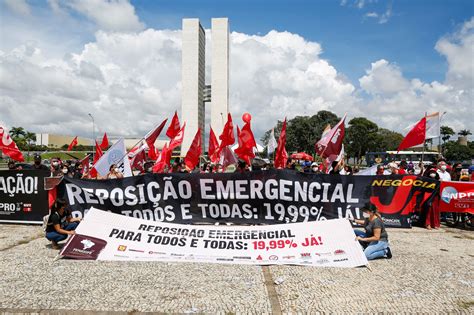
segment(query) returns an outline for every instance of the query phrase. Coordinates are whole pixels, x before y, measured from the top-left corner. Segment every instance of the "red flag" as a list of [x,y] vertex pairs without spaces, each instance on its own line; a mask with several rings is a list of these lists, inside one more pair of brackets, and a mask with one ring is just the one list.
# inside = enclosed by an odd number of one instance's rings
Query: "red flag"
[[219,146],[219,144],[215,134],[211,126],[210,131],[209,144],[208,151],[208,155],[212,163],[217,163],[219,159],[219,156],[216,154]]
[[165,119],[162,123],[146,134],[144,138],[149,148],[148,154],[149,154],[150,159],[155,160],[157,159],[156,154],[156,152],[154,144],[164,127],[167,121],[167,119]]
[[219,162],[224,168],[224,169],[228,166],[232,164],[237,164],[238,162],[238,160],[233,151],[227,146],[226,146],[222,149]]
[[140,172],[144,172],[144,168],[143,167],[146,160],[146,156],[144,147],[141,147],[140,149],[135,152],[134,153],[131,159],[130,164],[132,169],[134,168],[140,170]]
[[202,153],[202,145],[201,141],[202,139],[201,134],[201,130],[199,127],[191,145],[185,157],[184,161],[186,166],[190,171],[194,169],[199,163],[199,158]]
[[274,166],[276,168],[285,168],[288,155],[285,147],[286,143],[286,118],[285,118],[279,138],[275,157]]
[[68,147],[67,151],[70,151],[78,144],[77,135],[72,141]]
[[170,124],[166,132],[166,135],[171,139],[175,138],[179,132],[180,130],[180,124],[179,119],[177,113],[177,111],[175,111],[175,113]]
[[106,150],[108,148],[109,144],[108,137],[107,139],[107,135],[105,132],[102,140],[102,141],[100,145],[100,147],[102,150]]
[[89,172],[90,157],[88,154],[81,162],[81,163],[83,170],[83,174]]
[[426,128],[426,117],[423,117],[413,128],[405,137],[400,144],[397,150],[398,151],[415,146],[420,144],[424,144],[425,140]]
[[97,177],[98,174],[94,166],[98,160],[102,157],[103,153],[97,141],[95,141],[95,149],[96,149],[93,161],[93,165],[91,171],[91,175],[93,178]]
[[170,142],[169,146],[169,150],[172,151],[177,147],[181,145],[183,141],[186,122],[184,122],[182,127],[180,131],[178,133]]
[[21,152],[18,148],[15,142],[11,139],[10,135],[6,132],[6,130],[1,127],[0,128],[0,148],[3,153],[4,154],[8,156],[12,159],[20,162],[24,162],[24,158]]
[[223,131],[219,138],[221,141],[220,145],[220,149],[224,148],[226,146],[231,145],[235,143],[235,139],[233,129],[233,125],[232,118],[230,113],[228,113],[228,119],[223,129]]
[[323,132],[322,138],[316,143],[315,148],[316,153],[323,158],[326,158],[332,155],[338,156],[341,151],[344,137],[345,133],[345,126],[344,124],[346,116],[344,116],[339,123],[334,126],[331,130]]
[[169,149],[168,144],[169,143],[166,143],[161,152],[158,159],[157,160],[153,167],[153,172],[156,173],[161,173],[164,171],[165,167],[170,165],[170,162],[172,150]]
[[254,149],[256,146],[256,142],[253,133],[251,129],[250,123],[246,123],[241,130],[237,129],[239,147],[235,151],[238,157],[245,161],[249,166],[251,163],[251,159],[255,158]]

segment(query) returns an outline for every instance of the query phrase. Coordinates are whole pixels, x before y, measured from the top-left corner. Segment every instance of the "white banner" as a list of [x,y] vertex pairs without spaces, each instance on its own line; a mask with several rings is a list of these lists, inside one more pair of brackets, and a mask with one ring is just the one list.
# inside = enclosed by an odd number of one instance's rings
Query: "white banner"
[[368,264],[361,247],[357,241],[350,223],[345,219],[261,226],[221,226],[183,225],[144,220],[111,213],[92,208],[78,227],[74,236],[62,250],[61,255],[72,258],[85,259],[135,261],[199,262],[266,265],[273,264],[286,264],[331,267],[356,267]]
[[97,162],[95,165],[95,168],[100,175],[104,177],[109,173],[109,169],[112,164],[116,164],[122,174],[126,177],[132,176],[129,158],[128,157],[123,138],[121,138],[111,146]]

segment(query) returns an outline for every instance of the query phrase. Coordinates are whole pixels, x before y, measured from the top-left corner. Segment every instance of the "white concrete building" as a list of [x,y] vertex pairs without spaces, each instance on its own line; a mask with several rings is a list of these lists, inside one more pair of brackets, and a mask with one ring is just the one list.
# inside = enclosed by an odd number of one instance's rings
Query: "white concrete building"
[[186,123],[184,138],[181,147],[181,156],[185,156],[198,129],[201,128],[202,139],[202,143],[204,143],[205,110],[203,97],[203,93],[205,85],[205,32],[199,22],[199,19],[183,19],[182,28],[182,121]]
[[227,114],[229,110],[229,46],[229,25],[228,18],[212,18],[211,38],[212,42],[211,83],[211,127],[218,137],[221,133],[227,119]]

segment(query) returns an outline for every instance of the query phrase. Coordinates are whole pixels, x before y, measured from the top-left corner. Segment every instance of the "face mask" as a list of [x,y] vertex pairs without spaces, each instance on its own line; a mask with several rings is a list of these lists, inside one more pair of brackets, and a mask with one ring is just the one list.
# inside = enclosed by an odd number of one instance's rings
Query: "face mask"
[[318,169],[317,167],[313,167],[312,169],[315,173]]
[[58,166],[58,162],[53,162],[52,165],[54,166]]
[[435,178],[436,176],[436,174],[435,173],[431,173],[430,176],[430,177]]
[[148,172],[152,172],[152,168],[148,168],[147,171]]
[[441,168],[441,170],[445,171],[447,169],[446,165],[442,165]]
[[114,171],[118,173],[119,172],[119,168],[115,168]]
[[67,169],[63,169],[62,172],[63,174],[67,174],[68,172],[68,170]]

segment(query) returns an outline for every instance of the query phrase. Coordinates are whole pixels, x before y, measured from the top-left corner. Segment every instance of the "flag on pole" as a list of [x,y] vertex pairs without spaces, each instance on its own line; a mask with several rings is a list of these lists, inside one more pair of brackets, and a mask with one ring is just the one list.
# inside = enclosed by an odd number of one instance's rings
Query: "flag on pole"
[[148,152],[150,159],[155,160],[156,160],[156,150],[154,144],[164,127],[167,121],[167,119],[165,119],[162,123],[158,125],[144,136],[144,138],[148,146],[149,150]]
[[100,147],[102,150],[106,150],[108,148],[109,144],[108,138],[106,132],[105,132],[101,143],[100,146]]
[[177,147],[181,145],[183,141],[186,122],[184,122],[182,127],[178,133],[170,142],[168,147],[171,152]]
[[153,172],[156,173],[163,173],[166,167],[170,165],[170,162],[172,150],[169,149],[168,144],[169,143],[165,143],[165,145],[162,150],[156,162],[153,167]]
[[83,174],[87,173],[89,172],[90,164],[90,157],[88,153],[85,158],[81,160],[82,170],[83,168]]
[[237,164],[238,162],[238,160],[234,153],[229,147],[228,145],[221,149],[219,163],[223,166],[224,170],[228,166],[232,164]]
[[199,160],[200,156],[202,153],[202,145],[201,141],[202,139],[201,134],[201,130],[199,127],[191,145],[186,155],[184,160],[185,164],[189,171],[191,171],[199,164]]
[[77,146],[78,143],[77,136],[76,136],[69,145],[67,149],[67,151],[71,151],[75,146]]
[[174,115],[170,124],[166,132],[166,135],[171,139],[175,138],[178,133],[179,133],[180,129],[180,124],[179,119],[177,113],[177,111],[175,111]]
[[96,171],[103,177],[104,177],[108,174],[110,166],[114,164],[118,167],[121,173],[126,177],[132,176],[129,158],[128,158],[123,138],[121,138],[111,146],[100,158],[93,166]]
[[220,147],[221,149],[225,147],[226,146],[231,145],[235,143],[235,138],[233,130],[233,124],[232,117],[230,113],[228,113],[228,119],[223,129],[223,131],[219,138],[221,140]]
[[341,151],[344,137],[345,133],[345,128],[344,121],[345,123],[346,114],[337,125],[336,124],[333,128],[328,131],[328,127],[326,127],[324,131],[320,140],[316,143],[315,148],[316,153],[323,158],[326,158],[332,155],[338,156]]
[[219,149],[219,144],[216,136],[211,126],[210,129],[209,143],[208,152],[208,156],[212,163],[217,163],[219,160],[219,156],[217,155],[218,147]]
[[267,150],[268,154],[272,154],[275,150],[277,146],[277,142],[276,141],[274,132],[274,128],[272,128],[272,131],[271,131],[267,146]]
[[134,168],[139,170],[140,172],[144,172],[144,164],[146,161],[146,159],[145,146],[141,146],[132,152],[128,152],[128,156],[130,160],[130,165],[132,169]]
[[408,133],[402,141],[399,146],[397,150],[398,151],[400,151],[417,145],[424,144],[426,135],[426,117],[423,117]]
[[24,162],[24,158],[22,153],[21,152],[18,148],[16,144],[11,138],[7,131],[2,127],[0,127],[0,148],[3,153],[4,154],[8,156],[12,159],[20,162]]
[[95,151],[92,168],[90,172],[91,177],[93,178],[97,177],[97,171],[95,167],[95,165],[100,159],[103,155],[103,152],[100,147],[96,139],[95,142]]
[[285,118],[279,138],[274,162],[274,167],[277,168],[285,168],[287,159],[288,159],[288,155],[285,147],[286,143],[286,129],[287,123]]
[[245,161],[249,166],[251,163],[251,159],[255,158],[254,149],[256,146],[256,142],[251,128],[250,121],[243,126],[242,130],[237,129],[238,131],[238,141],[239,147],[235,151],[238,157]]
[[[429,139],[436,138],[440,137],[440,120],[441,116],[439,112],[435,112],[426,116],[426,129],[425,140]],[[414,128],[416,124],[417,123],[413,124],[412,124],[405,128],[405,130],[410,130]]]

